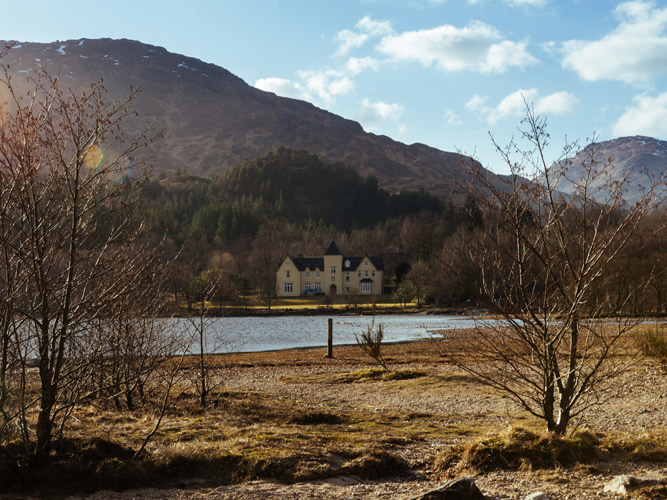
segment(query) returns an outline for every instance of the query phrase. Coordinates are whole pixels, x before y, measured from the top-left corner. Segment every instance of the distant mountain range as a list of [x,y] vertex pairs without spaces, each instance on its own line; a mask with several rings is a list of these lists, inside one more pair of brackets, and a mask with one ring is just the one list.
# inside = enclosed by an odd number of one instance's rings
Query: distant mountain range
[[469,178],[457,153],[446,152],[421,144],[406,145],[386,137],[365,132],[359,124],[318,108],[307,102],[282,97],[256,89],[223,68],[168,51],[163,48],[125,39],[83,39],[49,43],[17,43],[2,60],[17,77],[43,66],[76,89],[85,87],[101,78],[111,97],[127,95],[130,85],[142,91],[134,106],[143,121],[151,122],[165,134],[156,156],[156,172],[183,169],[198,175],[209,176],[222,173],[243,160],[258,157],[281,146],[310,151],[331,162],[339,160],[356,168],[363,174],[373,172],[384,189],[395,192],[404,188],[415,190],[422,188],[441,195],[448,195],[456,181]]
[[642,195],[642,187],[648,186],[650,182],[647,174],[659,177],[667,167],[667,141],[659,140],[651,137],[639,136],[619,138],[588,145],[570,159],[567,172],[567,180],[562,180],[557,187],[561,190],[567,192],[572,192],[571,183],[580,181],[585,175],[584,165],[589,165],[592,159],[596,164],[596,169],[601,170],[607,168],[606,175],[599,175],[591,185],[592,193],[599,201],[603,201],[603,192],[596,196],[595,191],[611,180],[619,181],[627,177],[627,191],[624,195],[624,199],[630,203],[638,201]]
[[[299,100],[280,97],[253,87],[223,68],[182,55],[171,53],[163,48],[125,39],[82,39],[49,43],[17,43],[0,62],[8,66],[15,77],[25,76],[42,65],[76,91],[102,79],[112,99],[127,95],[130,86],[142,88],[134,107],[143,122],[152,123],[165,134],[156,151],[155,172],[172,172],[180,168],[202,177],[221,174],[245,159],[256,158],[282,146],[294,149],[304,149],[330,162],[339,160],[358,169],[362,174],[373,172],[383,188],[395,193],[405,188],[412,190],[423,188],[436,194],[448,196],[457,183],[466,184],[470,175],[461,164],[459,154],[441,151],[423,144],[406,145],[386,137],[365,132],[359,123],[341,117]],[[618,139],[599,144],[598,159],[614,158],[619,168],[633,164],[657,170],[667,166],[667,143],[646,137]],[[493,180],[502,178],[488,173]]]

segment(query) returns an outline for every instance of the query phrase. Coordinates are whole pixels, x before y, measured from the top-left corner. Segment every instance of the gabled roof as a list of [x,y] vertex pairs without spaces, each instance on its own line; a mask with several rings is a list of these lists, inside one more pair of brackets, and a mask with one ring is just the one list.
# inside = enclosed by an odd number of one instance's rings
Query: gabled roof
[[[342,256],[342,255],[334,240],[332,240],[326,249],[324,255],[341,255],[343,262],[343,270],[348,272],[357,271],[364,259],[368,258],[377,271],[384,271],[384,265],[383,256]],[[285,258],[289,258],[300,272],[304,271],[308,269],[312,271],[317,270],[324,271],[324,257],[305,257],[301,256],[297,257],[289,255]],[[348,260],[350,265],[346,266]]]
[[[365,258],[368,258],[372,265],[379,271],[383,271],[383,258],[380,256],[343,256],[343,271],[356,271],[359,267]],[[346,266],[347,261],[351,262],[350,263],[350,267]]]
[[295,257],[290,255],[289,257],[294,263],[294,264],[299,271],[304,271],[307,269],[312,270],[319,269],[321,272],[324,268],[324,259],[321,257]]
[[342,255],[334,240],[331,240],[330,244],[329,244],[324,253],[325,257],[327,255]]
[[369,259],[375,268],[379,271],[383,271],[384,269],[384,264],[383,257],[381,256],[368,256]]

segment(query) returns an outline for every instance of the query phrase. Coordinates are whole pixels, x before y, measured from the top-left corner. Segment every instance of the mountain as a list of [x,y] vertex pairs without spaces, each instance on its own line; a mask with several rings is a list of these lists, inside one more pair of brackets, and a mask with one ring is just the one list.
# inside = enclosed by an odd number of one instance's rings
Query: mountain
[[222,173],[241,161],[261,156],[281,146],[310,151],[330,162],[340,160],[356,168],[363,174],[373,172],[383,188],[393,192],[423,188],[441,195],[448,195],[458,179],[464,181],[469,177],[457,154],[438,150],[423,144],[406,145],[386,137],[365,132],[359,123],[343,118],[303,101],[281,97],[256,89],[223,68],[168,51],[163,48],[125,39],[83,39],[49,43],[17,43],[2,60],[15,77],[24,76],[42,65],[76,91],[101,78],[111,97],[118,98],[127,94],[130,86],[142,88],[134,107],[144,122],[154,123],[164,136],[156,153],[155,172],[183,169],[198,175],[209,176]]
[[[598,165],[598,169],[608,164],[608,170],[605,175],[601,175],[591,184],[593,189],[600,188],[610,180],[619,181],[627,176],[628,180],[627,191],[624,196],[625,200],[630,203],[638,201],[642,194],[641,186],[647,187],[650,181],[646,173],[659,178],[667,168],[667,141],[643,136],[621,137],[621,138],[589,144],[569,160],[567,175],[570,181],[575,182],[583,178],[585,174],[584,165],[589,165],[592,158]],[[557,187],[565,192],[572,192],[571,182],[562,180]]]

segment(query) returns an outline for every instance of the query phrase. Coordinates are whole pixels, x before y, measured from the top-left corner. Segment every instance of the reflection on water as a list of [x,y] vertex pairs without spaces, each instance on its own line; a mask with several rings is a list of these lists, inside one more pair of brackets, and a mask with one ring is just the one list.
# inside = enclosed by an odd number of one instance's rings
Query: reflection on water
[[[328,316],[279,316],[277,317],[243,317],[221,318],[211,323],[211,331],[222,335],[230,351],[251,352],[306,347],[327,346]],[[429,338],[428,331],[436,330],[474,327],[475,318],[461,316],[378,315],[375,318],[375,325],[383,324],[385,342],[394,342]],[[333,333],[334,345],[356,344],[355,336],[366,330],[372,323],[374,317],[370,316],[333,316]],[[180,320],[186,328],[187,320]]]

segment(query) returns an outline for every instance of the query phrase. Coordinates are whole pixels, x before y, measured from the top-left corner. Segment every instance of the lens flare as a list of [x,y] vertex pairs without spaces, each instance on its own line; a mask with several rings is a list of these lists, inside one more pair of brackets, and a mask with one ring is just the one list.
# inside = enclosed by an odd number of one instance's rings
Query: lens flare
[[101,163],[104,157],[103,149],[96,145],[92,145],[86,149],[83,158],[83,162],[86,167],[90,169],[97,168]]

